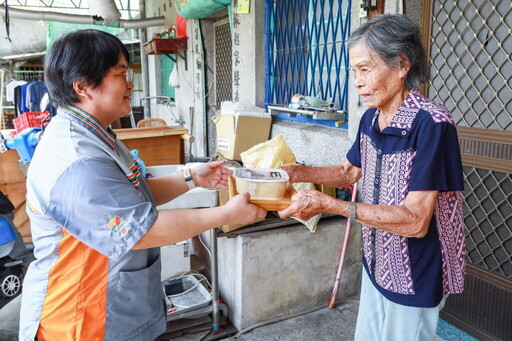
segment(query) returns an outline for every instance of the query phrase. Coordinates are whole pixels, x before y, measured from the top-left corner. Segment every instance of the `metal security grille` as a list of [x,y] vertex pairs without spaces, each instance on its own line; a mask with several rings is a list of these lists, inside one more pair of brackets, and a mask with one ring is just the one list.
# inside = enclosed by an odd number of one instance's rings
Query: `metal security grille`
[[512,208],[511,204],[512,194],[512,175],[469,167],[464,167],[466,190],[464,194],[465,200],[464,218],[468,231],[466,243],[469,261],[507,277],[512,278]]
[[345,44],[350,32],[350,18],[351,0],[266,0],[266,105],[276,104],[287,105],[294,94],[301,94],[311,96],[319,96],[323,99],[332,98],[337,108],[341,110],[347,110],[348,87],[348,53]]
[[441,314],[442,318],[482,340],[512,340],[512,304],[512,210],[511,204],[512,182],[512,161],[511,157],[512,139],[512,33],[512,4],[510,0],[473,0],[455,1],[436,0],[424,3],[424,14],[430,26],[424,28],[424,32],[430,31],[427,47],[430,51],[432,80],[428,89],[429,97],[443,104],[453,113],[458,131],[465,177],[464,206],[464,220],[467,231],[466,246],[468,263],[464,294],[450,296]]
[[432,66],[431,74],[433,78],[429,92],[432,98],[446,106],[454,115],[457,125],[462,126],[502,130],[512,130],[512,29],[512,5],[510,0],[491,0],[447,1],[435,0],[432,10],[431,52]]
[[44,68],[42,67],[36,66],[34,67],[21,67],[18,69],[13,71],[14,75],[14,79],[19,80],[28,81],[26,82],[37,81],[44,81]]
[[[430,50],[432,79],[429,89],[429,96],[444,105],[453,113],[456,123],[464,133],[468,132],[469,127],[490,137],[480,141],[476,134],[472,139],[462,139],[463,163],[468,167],[464,167],[465,179],[465,224],[468,230],[467,239],[467,248],[469,261],[508,278],[512,278],[512,215],[511,198],[512,188],[510,162],[510,139],[492,137],[499,135],[503,136],[512,130],[512,92],[511,88],[512,72],[512,6],[510,0],[488,0],[450,1],[434,0],[432,10],[432,21]],[[483,162],[473,165],[472,160],[489,160],[494,164],[504,165],[501,172]]]
[[215,83],[216,105],[217,109],[220,109],[221,102],[226,101],[232,101],[233,96],[232,91],[232,45],[231,34],[229,24],[226,19],[223,23],[214,25],[215,35],[215,66],[216,70],[215,75]]

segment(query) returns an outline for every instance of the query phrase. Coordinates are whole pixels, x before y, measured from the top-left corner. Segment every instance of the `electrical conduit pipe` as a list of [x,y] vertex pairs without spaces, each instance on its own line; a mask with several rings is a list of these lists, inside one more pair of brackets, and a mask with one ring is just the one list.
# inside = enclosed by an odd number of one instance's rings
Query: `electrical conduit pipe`
[[[48,12],[24,10],[9,6],[9,13],[10,17],[19,19],[43,21],[51,21],[76,24],[90,24],[103,25],[103,21],[95,21],[91,16],[85,15],[80,15],[57,12]],[[136,29],[157,26],[165,26],[165,17],[162,16],[150,18],[126,20],[121,19],[119,22],[112,23],[107,26],[114,27],[119,27],[127,29]],[[0,12],[4,12],[6,7],[0,4]]]

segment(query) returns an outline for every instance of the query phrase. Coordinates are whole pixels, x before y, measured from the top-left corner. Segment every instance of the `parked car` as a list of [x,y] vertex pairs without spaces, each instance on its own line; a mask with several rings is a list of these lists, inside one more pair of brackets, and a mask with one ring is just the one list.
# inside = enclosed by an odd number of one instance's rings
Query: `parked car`
[[13,223],[14,213],[13,215],[14,207],[11,201],[0,191],[0,297],[13,297],[17,295],[21,292],[23,278],[29,264],[34,258],[31,248],[24,244],[23,240],[19,232]]

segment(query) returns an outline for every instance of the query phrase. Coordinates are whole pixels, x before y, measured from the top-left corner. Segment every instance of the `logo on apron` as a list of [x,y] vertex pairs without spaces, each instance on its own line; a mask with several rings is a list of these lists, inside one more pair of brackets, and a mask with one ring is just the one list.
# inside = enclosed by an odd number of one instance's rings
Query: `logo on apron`
[[116,216],[110,220],[107,224],[107,226],[111,228],[113,233],[116,234],[120,233],[124,236],[127,232],[127,228],[125,226],[128,224],[121,217],[117,216]]

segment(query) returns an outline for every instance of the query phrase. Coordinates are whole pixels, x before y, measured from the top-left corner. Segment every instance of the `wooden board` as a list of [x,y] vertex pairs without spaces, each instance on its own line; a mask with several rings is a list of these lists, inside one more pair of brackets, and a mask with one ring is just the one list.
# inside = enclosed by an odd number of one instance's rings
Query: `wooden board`
[[[268,211],[279,211],[284,209],[291,205],[292,203],[291,197],[297,192],[292,185],[288,183],[288,186],[285,195],[282,199],[276,200],[263,200],[259,199],[255,200],[251,199],[250,202],[255,205],[260,207]],[[229,193],[229,197],[231,198],[238,194],[236,187],[236,182],[233,176],[230,176],[228,180]]]
[[131,128],[115,129],[114,131],[118,137],[122,140],[142,138],[173,135],[182,135],[188,133],[187,129],[181,126],[162,126],[158,127],[151,127],[135,128]]
[[165,39],[154,39],[144,44],[144,49],[146,54],[154,54],[171,53],[177,50],[187,50],[187,38],[169,38]]
[[26,244],[32,240],[31,235],[29,218],[26,212],[25,198],[26,192],[26,179],[24,175],[21,171],[18,164],[19,156],[15,150],[10,150],[0,155],[0,191],[2,191],[13,204],[15,208],[14,213],[14,224],[20,232]]
[[187,129],[180,126],[174,126],[172,127],[166,126],[164,127],[130,128],[128,129],[115,129],[114,131],[118,137],[129,150],[135,149],[139,150],[139,156],[147,166],[177,164],[184,164],[184,141],[182,137],[187,134]]

